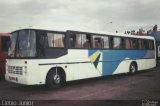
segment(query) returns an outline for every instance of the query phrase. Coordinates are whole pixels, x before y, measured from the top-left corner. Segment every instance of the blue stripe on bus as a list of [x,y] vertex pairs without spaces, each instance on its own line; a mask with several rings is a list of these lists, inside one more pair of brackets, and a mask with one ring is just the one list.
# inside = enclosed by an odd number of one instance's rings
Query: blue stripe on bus
[[[124,58],[127,58],[133,60],[147,58],[154,58],[155,56],[155,52],[150,50],[151,51],[147,50],[103,50],[99,51],[101,52],[103,58],[99,61],[104,61],[106,62],[102,62],[102,65],[103,75],[112,75],[122,61],[126,59]],[[89,50],[89,51],[88,55],[90,56],[94,54],[97,50]]]
[[103,50],[102,52],[103,56],[103,60],[102,61],[114,60],[118,60],[119,61],[108,62],[104,62],[102,63],[103,71],[103,75],[112,75],[122,61],[126,59],[124,58],[128,58],[133,60],[143,58],[154,58],[155,54],[154,55],[154,51],[140,50],[123,50],[123,53],[122,50]]
[[89,51],[88,54],[89,52],[89,57],[94,54],[97,50],[89,50]]

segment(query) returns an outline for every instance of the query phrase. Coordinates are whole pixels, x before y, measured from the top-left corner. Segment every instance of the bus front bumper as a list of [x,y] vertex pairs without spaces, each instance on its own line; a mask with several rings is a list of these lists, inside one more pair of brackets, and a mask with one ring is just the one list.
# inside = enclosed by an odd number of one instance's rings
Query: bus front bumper
[[34,80],[32,78],[20,76],[15,76],[11,74],[6,74],[5,77],[6,80],[10,82],[21,84],[26,85],[37,85],[36,81],[35,83]]

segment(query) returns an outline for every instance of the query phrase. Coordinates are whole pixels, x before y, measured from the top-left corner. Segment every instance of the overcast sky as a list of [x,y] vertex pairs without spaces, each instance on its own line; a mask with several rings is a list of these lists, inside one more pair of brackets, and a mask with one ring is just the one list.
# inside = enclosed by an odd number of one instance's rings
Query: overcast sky
[[69,30],[89,31],[96,32],[114,32],[117,30],[120,32],[124,32],[125,30],[129,30],[141,28],[148,29],[152,26],[156,24],[159,26],[158,28],[160,29],[160,0],[0,0],[0,32],[10,32],[20,28],[28,28],[28,27],[44,29],[55,30],[64,30],[62,31]]

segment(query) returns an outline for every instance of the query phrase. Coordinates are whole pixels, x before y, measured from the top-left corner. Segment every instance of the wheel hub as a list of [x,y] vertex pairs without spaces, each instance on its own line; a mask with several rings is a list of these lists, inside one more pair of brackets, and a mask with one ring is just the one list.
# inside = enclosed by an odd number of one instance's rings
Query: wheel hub
[[56,84],[60,83],[60,76],[59,75],[55,75],[54,77],[54,81]]
[[133,72],[134,73],[136,69],[135,68],[132,64],[131,68],[131,72]]

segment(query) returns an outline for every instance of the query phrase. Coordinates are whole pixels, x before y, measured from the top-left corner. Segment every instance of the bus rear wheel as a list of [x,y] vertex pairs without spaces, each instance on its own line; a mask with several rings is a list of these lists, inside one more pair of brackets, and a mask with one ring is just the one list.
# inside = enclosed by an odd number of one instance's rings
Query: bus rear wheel
[[46,84],[47,88],[51,89],[55,89],[61,87],[64,81],[63,80],[63,76],[60,71],[56,70],[53,70],[49,71],[48,75],[47,73]]
[[129,68],[129,73],[132,74],[136,73],[137,71],[137,67],[136,63],[131,63],[131,64]]

